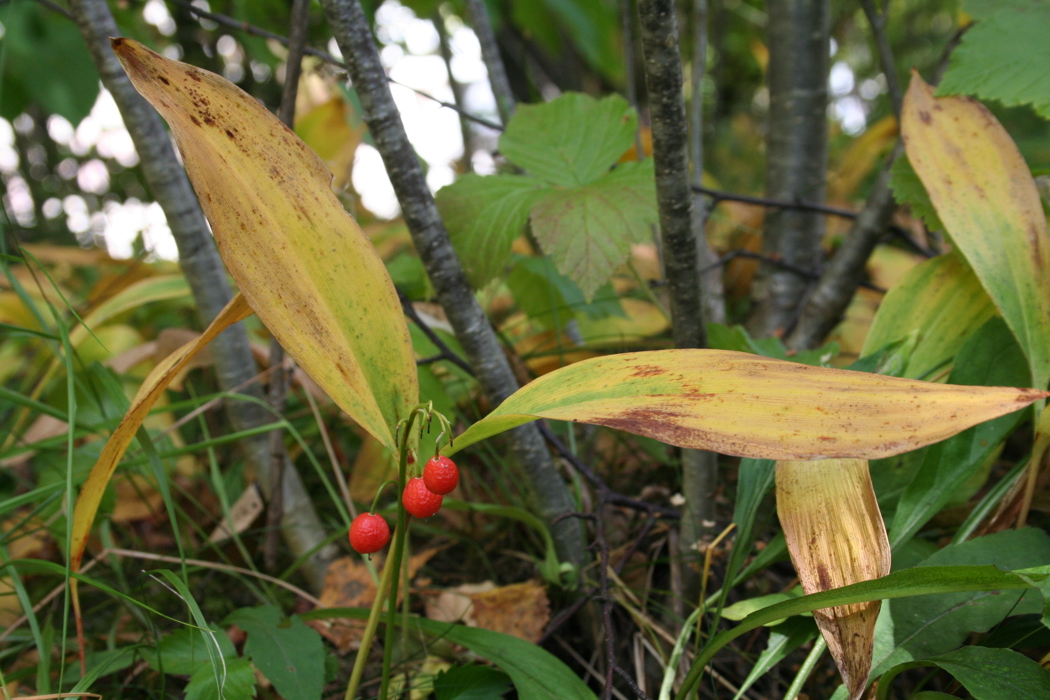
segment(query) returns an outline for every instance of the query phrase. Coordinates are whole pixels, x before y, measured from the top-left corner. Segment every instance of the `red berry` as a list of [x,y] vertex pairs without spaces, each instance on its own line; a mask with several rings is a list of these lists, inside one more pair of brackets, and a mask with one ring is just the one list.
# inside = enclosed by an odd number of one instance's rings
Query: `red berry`
[[432,492],[428,490],[422,478],[416,477],[409,481],[403,492],[402,501],[408,513],[417,518],[428,518],[437,513],[442,504],[443,496]]
[[444,456],[434,456],[426,464],[423,471],[423,480],[428,490],[436,494],[447,495],[455,489],[459,480],[458,466],[449,458]]
[[349,541],[354,550],[363,554],[369,554],[377,552],[387,545],[391,536],[389,526],[386,520],[378,514],[370,513],[362,513],[353,520],[349,534]]

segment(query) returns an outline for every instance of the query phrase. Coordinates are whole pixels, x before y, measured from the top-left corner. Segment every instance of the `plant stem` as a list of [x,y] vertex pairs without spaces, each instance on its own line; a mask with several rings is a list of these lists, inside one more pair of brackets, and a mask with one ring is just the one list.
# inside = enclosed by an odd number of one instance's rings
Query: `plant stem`
[[[377,589],[375,601],[369,615],[347,689],[344,700],[353,700],[362,678],[368,655],[369,648],[376,632],[383,607],[384,596],[391,583],[392,573],[397,566],[393,554],[389,555],[379,582]],[[396,536],[401,537],[400,519],[399,515],[399,524]]]

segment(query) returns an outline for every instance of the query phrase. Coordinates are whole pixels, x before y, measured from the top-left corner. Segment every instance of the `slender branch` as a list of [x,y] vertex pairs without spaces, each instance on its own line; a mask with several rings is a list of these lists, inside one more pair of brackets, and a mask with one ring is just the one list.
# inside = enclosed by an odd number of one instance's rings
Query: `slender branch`
[[516,107],[516,103],[489,16],[484,0],[466,0],[466,6],[472,27],[480,45],[483,61],[486,67],[491,88],[496,101],[502,124],[507,124]]
[[[707,48],[708,0],[693,0],[693,49],[691,79],[690,122],[690,142],[691,184],[694,188],[702,185],[705,164],[703,144],[704,140],[704,110],[703,87],[707,61]],[[709,267],[716,256],[707,238],[706,227],[708,208],[704,196],[694,196],[694,223],[699,261],[704,315],[707,322],[726,323],[725,290],[720,269]]]
[[[231,297],[226,275],[199,204],[186,176],[173,151],[169,137],[159,116],[136,91],[110,48],[109,37],[119,36],[119,31],[105,0],[72,0],[70,7],[105,86],[113,96],[141,159],[143,174],[152,193],[164,211],[179,250],[180,264],[190,286],[202,320],[206,324],[217,315]],[[307,560],[304,571],[312,586],[321,589],[327,563],[334,554],[334,546],[322,547],[325,531],[297,471],[290,465],[285,471],[282,488],[286,511],[283,521],[283,534],[294,557],[318,550]],[[214,340],[214,357],[218,383],[225,392],[244,384],[255,375],[255,365],[243,326],[237,323]],[[249,466],[258,478],[266,496],[270,497],[270,473],[268,439],[264,434],[242,441]],[[250,401],[230,401],[225,404],[234,431],[245,431],[271,422],[265,407]],[[261,399],[262,393],[257,385],[249,385],[245,392]]]
[[[452,68],[453,56],[447,30],[441,12],[435,12],[431,20],[437,32],[439,39],[439,49],[445,66],[449,84],[456,105],[462,107],[465,103],[464,87],[456,78]],[[472,156],[474,149],[473,144],[474,140],[469,121],[461,113],[458,113],[463,150],[463,155],[460,165],[462,172],[473,172]]]
[[[631,5],[631,0],[618,0],[618,9],[620,17],[624,48],[625,94],[629,104],[637,111],[638,105],[636,78],[636,62],[634,36],[634,16]],[[635,131],[634,137],[637,160],[641,161],[644,157],[644,150],[641,138],[641,131],[640,126]]]
[[[484,394],[494,407],[518,389],[518,383],[493,329],[471,289],[425,180],[419,160],[406,135],[363,10],[357,0],[321,0],[341,52],[348,58],[348,68],[361,103],[363,117],[382,157],[401,206],[404,218],[422,262]],[[526,473],[540,516],[550,523],[559,515],[573,510],[572,498],[566,485],[557,470],[535,426],[526,424],[508,433],[512,455]],[[560,558],[581,570],[585,563],[582,530],[577,522],[565,521],[551,527]]]
[[861,0],[860,4],[872,29],[881,68],[886,80],[887,88],[895,116],[900,116],[903,96],[895,63],[887,35],[885,30],[888,18],[888,2],[885,6],[882,13],[877,9],[873,0]]
[[705,333],[701,307],[696,242],[692,226],[693,210],[688,178],[688,135],[683,92],[683,80],[674,5],[670,0],[641,0],[638,4],[646,81],[648,87],[657,196],[665,272],[669,288],[674,341],[678,348],[699,348],[705,345]]
[[[279,119],[290,128],[294,128],[295,110],[304,49],[306,45],[309,15],[309,0],[294,0],[291,12],[289,53],[286,65],[286,73],[278,115]],[[271,468],[270,483],[271,498],[268,504],[267,519],[267,534],[264,544],[264,564],[269,571],[277,567],[277,547],[280,522],[283,516],[283,504],[282,491],[278,486],[283,478],[284,467],[288,457],[284,441],[284,430],[279,428],[270,433]],[[276,416],[283,414],[286,406],[291,371],[284,367],[285,352],[277,339],[272,338],[269,350],[269,363],[273,373],[268,389],[267,399]]]
[[[668,283],[673,338],[676,348],[703,348],[706,344],[706,332],[701,293],[697,230],[694,226],[693,195],[690,190],[687,146],[689,141],[683,90],[682,61],[679,48],[674,0],[639,0],[638,5],[646,82],[648,90],[664,275]],[[682,491],[687,503],[681,521],[682,538],[678,554],[686,559],[696,556],[691,544],[699,540],[716,517],[714,495],[717,479],[717,455],[711,451],[681,450]]]

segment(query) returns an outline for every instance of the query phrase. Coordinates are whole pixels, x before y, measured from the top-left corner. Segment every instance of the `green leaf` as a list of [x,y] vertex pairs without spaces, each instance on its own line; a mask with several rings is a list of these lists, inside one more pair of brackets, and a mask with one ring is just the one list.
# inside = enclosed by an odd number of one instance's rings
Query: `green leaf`
[[[974,490],[982,484],[998,447],[1024,416],[1022,410],[972,427],[928,449],[921,465],[899,501],[889,534],[890,544],[895,548],[916,532],[945,505],[955,498],[971,478],[978,477]],[[1000,317],[994,317],[964,343],[957,356],[955,366],[949,380],[950,384],[994,386],[1027,386],[1031,380],[1026,365],[1024,355],[1005,323]],[[972,492],[963,496],[963,501],[969,498]]]
[[812,619],[799,618],[786,619],[778,626],[771,629],[767,645],[757,660],[746,678],[734,696],[733,700],[739,700],[754,683],[763,675],[781,661],[789,654],[817,636],[818,632]]
[[927,260],[910,270],[901,282],[892,288],[881,303],[865,341],[861,356],[866,356],[895,342],[905,340],[914,334],[914,348],[907,356],[900,375],[912,378],[927,378],[952,360],[964,340],[995,314],[994,305],[967,263],[954,253]]
[[512,175],[481,176],[468,173],[452,184],[442,188],[436,195],[436,201],[449,232],[453,244],[462,261],[472,285],[479,288],[495,277],[501,277],[503,269],[510,261],[512,243],[524,233],[532,206],[546,190],[545,185],[535,178]]
[[786,347],[780,339],[775,337],[752,339],[744,327],[740,325],[730,326],[718,323],[707,323],[708,347],[752,353],[776,359],[789,360],[803,364],[818,366],[826,366],[839,352],[838,342],[830,342],[819,348],[795,353],[790,356]]
[[575,281],[589,300],[595,292],[627,258],[632,244],[643,242],[651,236],[651,227],[658,222],[652,160],[626,163],[598,179],[574,188],[549,190],[532,208],[531,219],[533,233],[545,252],[551,255],[559,271]]
[[933,231],[944,231],[945,227],[938,216],[926,190],[907,157],[905,153],[896,158],[891,166],[891,173],[890,186],[894,194],[895,200],[900,204],[906,204],[910,206],[912,214],[919,217],[925,224],[927,228]]
[[550,257],[514,256],[514,268],[506,279],[506,283],[519,307],[531,318],[555,329],[563,329],[567,322],[578,314],[588,319],[597,320],[613,316],[625,317],[623,308],[611,285],[605,285],[597,291],[594,299],[588,303],[578,285],[558,271]]
[[755,611],[776,603],[782,602],[801,595],[801,588],[793,595],[790,593],[777,593],[754,597],[743,600],[723,609],[722,613],[722,617],[729,620],[738,621],[743,619]]
[[[888,608],[893,620],[894,647],[885,658],[876,658],[872,676],[877,676],[887,669],[902,662],[931,657],[959,647],[972,632],[986,632],[1008,616],[1041,612],[1043,603],[1035,590],[1024,595],[975,591],[971,592],[948,593],[931,597],[893,601]],[[1028,529],[1008,531],[945,547],[928,558],[918,567],[908,571],[919,571],[932,567],[991,564],[1002,569],[1020,569],[1050,561],[1050,536],[1040,530]]]
[[977,700],[1041,700],[1050,697],[1050,673],[1036,662],[1015,651],[1008,649],[994,649],[977,646],[968,646],[928,660],[953,675]]
[[251,664],[246,658],[235,658],[226,661],[225,669],[226,673],[223,691],[220,698],[211,668],[207,666],[198,667],[192,674],[190,680],[185,689],[185,700],[249,700],[255,697],[255,674]]
[[5,28],[2,43],[4,51],[0,83],[3,87],[3,98],[0,102],[0,116],[12,120],[30,104],[36,104],[44,114],[59,114],[75,126],[90,113],[99,92],[99,77],[81,36],[74,22],[36,3],[16,2],[9,5],[0,16]]
[[250,656],[255,665],[273,684],[278,693],[288,700],[316,700],[321,697],[324,680],[324,648],[319,634],[313,629],[306,626],[297,615],[283,620],[280,611],[271,606],[244,608],[235,611],[226,618],[226,624],[236,624],[249,634],[245,647],[245,654]]
[[589,184],[606,173],[617,160],[632,144],[638,117],[624,98],[612,94],[599,101],[582,93],[566,93],[549,103],[519,106],[499,141],[499,150],[511,161],[533,175],[553,185],[571,187]]
[[999,101],[1008,106],[1031,104],[1042,117],[1050,119],[1050,47],[1045,30],[1050,23],[1050,2],[1015,2],[1009,4],[997,3],[999,11],[982,16],[963,36],[960,44],[952,54],[951,65],[938,88],[937,95],[967,94]]
[[500,697],[512,687],[511,679],[504,673],[491,667],[477,665],[455,666],[438,674],[434,681],[435,700],[490,700]]
[[572,670],[556,657],[540,647],[512,636],[488,630],[416,618],[411,621],[429,635],[445,639],[468,648],[498,666],[509,675],[521,700],[595,700],[595,695]]
[[210,660],[207,645],[217,642],[223,659],[229,660],[237,657],[236,651],[224,631],[217,626],[211,625],[212,634],[205,638],[202,630],[185,627],[163,637],[158,644],[156,649],[143,652],[146,660],[153,669],[171,674],[189,675],[198,671],[202,664],[208,664]]
[[1041,581],[1050,577],[1050,571],[1026,572],[1024,578],[1013,572],[1000,571],[993,566],[930,566],[900,571],[881,578],[823,592],[800,597],[764,608],[747,617],[740,625],[720,633],[711,639],[694,661],[676,696],[676,700],[683,700],[690,696],[706,665],[715,654],[735,639],[770,622],[817,609],[884,599],[897,599],[953,592],[1019,590],[1030,589],[1032,585],[1027,578]]

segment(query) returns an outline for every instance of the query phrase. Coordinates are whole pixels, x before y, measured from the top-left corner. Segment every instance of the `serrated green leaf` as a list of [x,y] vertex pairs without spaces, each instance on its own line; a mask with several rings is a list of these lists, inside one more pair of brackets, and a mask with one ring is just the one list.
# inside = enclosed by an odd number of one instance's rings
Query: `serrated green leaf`
[[890,186],[898,203],[909,205],[912,213],[923,221],[928,229],[935,231],[944,231],[945,227],[938,216],[926,190],[904,153],[900,157],[896,158],[891,166]]
[[500,697],[512,687],[511,679],[504,673],[492,667],[476,665],[454,667],[438,674],[434,681],[435,700],[490,700]]
[[548,188],[535,178],[512,175],[481,176],[468,174],[437,192],[436,201],[449,232],[453,245],[460,257],[472,285],[476,288],[499,276],[510,260],[512,242],[524,233],[531,207]]
[[953,53],[950,67],[937,90],[938,95],[966,94],[999,101],[1008,106],[1030,104],[1044,118],[1050,119],[1050,45],[1047,39],[1047,28],[1050,24],[1050,2],[1017,3],[1001,6],[999,10],[980,19],[963,36],[960,44]]
[[[226,662],[226,676],[221,700],[251,700],[255,695],[255,674],[251,664],[246,658],[232,658]],[[185,700],[220,700],[218,690],[211,667],[203,664],[192,673],[190,680],[185,689]]]
[[313,629],[306,626],[297,615],[283,620],[280,611],[270,605],[256,608],[243,608],[235,611],[225,619],[227,624],[238,624],[248,635],[244,654],[251,656],[253,663],[273,684],[278,693],[287,700],[316,700],[321,697],[324,680],[324,648],[319,634]]
[[566,93],[549,103],[519,106],[499,141],[499,150],[511,161],[531,174],[553,185],[571,187],[589,184],[603,175],[632,144],[638,117],[625,99],[617,95],[611,95],[599,100],[580,93]]
[[1008,649],[994,649],[976,646],[968,646],[928,660],[949,673],[959,681],[976,700],[1041,700],[1050,696],[1050,673],[1036,662],[1015,651]]
[[608,281],[615,269],[627,259],[632,244],[647,240],[658,219],[652,161],[648,160],[641,163],[626,163],[588,185],[567,189],[551,189],[533,206],[531,217],[533,233],[545,252],[551,256],[560,272],[572,279],[589,300],[601,285]]

